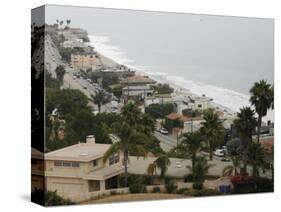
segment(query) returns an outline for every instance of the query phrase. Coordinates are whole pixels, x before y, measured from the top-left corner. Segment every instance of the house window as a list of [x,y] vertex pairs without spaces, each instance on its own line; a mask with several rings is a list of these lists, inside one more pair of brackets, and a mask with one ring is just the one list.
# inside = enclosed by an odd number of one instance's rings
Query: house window
[[118,163],[120,159],[119,153],[120,152],[114,154],[114,162],[117,163]]
[[71,167],[71,162],[64,161],[63,164],[64,167]]
[[201,108],[203,106],[200,104],[198,104],[198,108]]
[[71,165],[72,163],[72,167],[80,167],[80,163],[78,162],[72,162]]
[[56,166],[71,167],[80,167],[80,163],[78,162],[72,161],[74,162],[64,161],[54,161],[54,165]]
[[109,165],[111,165],[119,162],[120,158],[119,152],[117,153],[116,153],[110,156],[109,159]]
[[115,164],[114,163],[114,155],[111,155],[109,158],[109,165]]
[[56,166],[62,166],[62,161],[55,161],[54,164]]
[[94,159],[93,164],[94,167],[98,165],[98,161],[96,159],[95,161]]

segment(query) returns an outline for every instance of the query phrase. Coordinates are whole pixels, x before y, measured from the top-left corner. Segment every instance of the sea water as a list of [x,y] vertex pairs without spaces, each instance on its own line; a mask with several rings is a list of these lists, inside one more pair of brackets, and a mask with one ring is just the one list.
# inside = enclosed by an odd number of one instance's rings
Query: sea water
[[[108,36],[97,35],[90,35],[90,45],[94,46],[96,50],[105,56],[110,58],[116,61],[117,63],[126,65],[137,71],[138,73],[145,74],[158,81],[162,83],[168,83],[174,87],[187,89],[192,93],[200,96],[204,94],[209,97],[213,99],[216,104],[220,105],[229,109],[234,112],[238,112],[241,107],[246,106],[250,106],[249,100],[250,96],[247,90],[243,93],[239,87],[238,88],[239,92],[229,88],[220,86],[213,82],[213,84],[208,83],[201,81],[197,79],[192,79],[192,76],[187,73],[183,72],[180,74],[177,72],[172,70],[169,72],[161,72],[162,62],[157,66],[158,65],[150,65],[142,64],[138,63],[137,58],[132,59],[121,46],[112,43],[112,42]],[[269,120],[273,121],[273,111],[269,111],[267,116],[263,120],[265,121]],[[205,75],[214,78],[216,77],[216,73],[206,71]],[[249,88],[253,85],[249,82],[245,87]],[[232,81],[236,79],[229,79],[225,77],[224,81],[230,80]],[[238,81],[237,86],[241,85]],[[163,61],[164,65],[167,61]]]

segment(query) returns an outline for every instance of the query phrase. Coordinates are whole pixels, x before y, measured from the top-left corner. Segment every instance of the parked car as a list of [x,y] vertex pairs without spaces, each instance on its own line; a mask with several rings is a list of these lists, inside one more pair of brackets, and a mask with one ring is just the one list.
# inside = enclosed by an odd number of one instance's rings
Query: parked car
[[222,149],[217,149],[214,151],[214,155],[220,157],[224,157],[225,155],[225,151]]
[[164,128],[160,128],[159,132],[164,135],[168,135],[169,134],[167,130]]

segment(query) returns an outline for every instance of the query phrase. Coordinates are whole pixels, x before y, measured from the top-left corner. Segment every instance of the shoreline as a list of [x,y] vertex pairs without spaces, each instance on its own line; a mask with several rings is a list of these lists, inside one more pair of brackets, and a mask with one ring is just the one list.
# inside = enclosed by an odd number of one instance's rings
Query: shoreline
[[[86,43],[95,48],[95,52],[96,51],[105,58],[116,63],[116,65],[123,65],[134,71],[139,75],[145,75],[156,81],[158,83],[164,83],[168,84],[176,90],[180,91],[185,91],[189,92],[194,97],[202,96],[204,93],[208,98],[212,98],[211,104],[214,108],[218,108],[223,111],[224,111],[230,115],[236,115],[240,108],[244,106],[251,106],[248,95],[226,88],[221,87],[214,85],[197,82],[190,80],[185,79],[183,76],[174,76],[167,73],[161,73],[151,74],[153,73],[137,67],[143,67],[141,66],[133,66],[134,60],[130,59],[124,54],[119,46],[115,46],[110,44],[110,40],[107,36],[103,36],[99,35],[98,36],[92,35],[88,35],[90,42]],[[182,86],[175,82],[177,78],[183,82],[179,82],[184,85],[189,84],[194,86],[193,90],[196,90],[196,87],[201,90],[201,93],[192,91],[192,89]],[[269,120],[274,122],[274,111],[269,110],[267,116],[262,118],[264,122]],[[93,38],[98,38],[103,41],[100,43],[93,41]],[[209,92],[213,89],[214,96],[205,94]],[[166,77],[174,78],[174,81],[166,79]],[[221,101],[216,101],[221,98]],[[232,106],[230,108],[227,104]],[[104,47],[105,51],[101,48]],[[100,48],[96,48],[97,45]],[[222,104],[226,102],[226,105]],[[127,61],[128,63],[124,62]]]

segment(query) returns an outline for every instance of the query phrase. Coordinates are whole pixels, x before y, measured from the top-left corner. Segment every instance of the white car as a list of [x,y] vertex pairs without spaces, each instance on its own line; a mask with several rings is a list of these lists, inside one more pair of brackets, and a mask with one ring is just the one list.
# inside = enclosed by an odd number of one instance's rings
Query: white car
[[224,157],[225,155],[225,150],[221,149],[217,149],[214,151],[214,155],[220,157]]
[[167,130],[165,128],[161,128],[159,131],[160,133],[164,135],[168,135],[169,134]]

